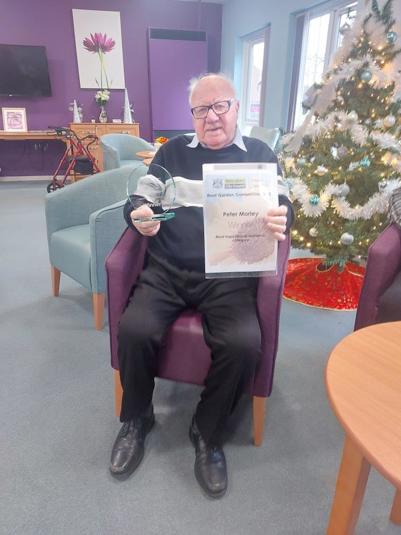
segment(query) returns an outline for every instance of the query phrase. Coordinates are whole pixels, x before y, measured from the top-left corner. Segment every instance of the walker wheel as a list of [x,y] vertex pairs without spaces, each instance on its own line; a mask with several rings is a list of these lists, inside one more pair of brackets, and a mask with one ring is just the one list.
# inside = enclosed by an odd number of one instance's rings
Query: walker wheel
[[54,191],[63,187],[59,183],[55,182],[50,182],[47,186],[47,192],[50,193]]

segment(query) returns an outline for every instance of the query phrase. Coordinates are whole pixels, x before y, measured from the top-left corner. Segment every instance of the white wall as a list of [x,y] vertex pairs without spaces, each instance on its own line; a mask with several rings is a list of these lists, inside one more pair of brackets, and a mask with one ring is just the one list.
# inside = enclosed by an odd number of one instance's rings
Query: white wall
[[270,24],[271,28],[270,45],[269,50],[264,124],[268,127],[286,126],[288,111],[289,90],[290,88],[295,21],[292,14],[322,3],[317,0],[231,0],[223,5],[222,44],[221,70],[233,78],[239,95],[240,94],[242,73],[241,68],[242,53],[241,38]]

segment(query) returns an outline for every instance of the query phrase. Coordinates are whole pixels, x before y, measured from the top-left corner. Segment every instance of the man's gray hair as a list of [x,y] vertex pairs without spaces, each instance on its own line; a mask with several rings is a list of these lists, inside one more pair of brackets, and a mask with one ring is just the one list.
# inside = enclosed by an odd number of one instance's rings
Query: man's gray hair
[[188,93],[189,103],[191,103],[192,96],[195,89],[198,83],[202,80],[209,77],[216,77],[221,79],[227,82],[231,88],[235,97],[236,93],[235,87],[232,80],[228,76],[221,72],[216,73],[206,73],[201,75],[197,77],[192,78],[189,83],[188,89]]

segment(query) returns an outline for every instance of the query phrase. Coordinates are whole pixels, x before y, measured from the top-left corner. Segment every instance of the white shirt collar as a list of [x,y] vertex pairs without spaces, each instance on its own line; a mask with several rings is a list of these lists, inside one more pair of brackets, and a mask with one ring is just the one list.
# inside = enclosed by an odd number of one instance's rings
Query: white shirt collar
[[[238,126],[237,127],[235,136],[231,144],[231,145],[235,144],[236,145],[242,150],[246,152],[247,152],[247,149],[244,143],[242,135],[240,130]],[[200,144],[200,142],[196,134],[195,133],[193,138],[189,144],[188,143],[186,147],[195,148]]]

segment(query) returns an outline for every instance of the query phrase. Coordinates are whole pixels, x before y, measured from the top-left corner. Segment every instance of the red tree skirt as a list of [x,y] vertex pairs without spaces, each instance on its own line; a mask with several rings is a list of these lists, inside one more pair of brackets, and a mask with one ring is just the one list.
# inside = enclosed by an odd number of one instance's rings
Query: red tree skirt
[[284,297],[311,306],[328,309],[345,310],[353,310],[357,308],[365,270],[364,268],[351,262],[347,263],[343,271],[338,271],[337,265],[325,270],[319,270],[318,267],[322,262],[322,258],[302,258],[289,260],[288,269],[284,290]]

